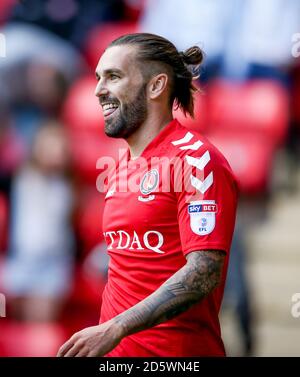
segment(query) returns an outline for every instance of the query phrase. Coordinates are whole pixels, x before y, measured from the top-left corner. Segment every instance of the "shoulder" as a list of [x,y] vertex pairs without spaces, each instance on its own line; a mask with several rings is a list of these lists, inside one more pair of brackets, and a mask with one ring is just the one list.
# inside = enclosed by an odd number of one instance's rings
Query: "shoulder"
[[168,150],[170,156],[179,158],[188,163],[196,164],[203,169],[207,165],[222,168],[231,172],[231,169],[228,162],[221,152],[203,135],[201,133],[194,130],[189,130],[176,121],[176,123],[173,131],[170,135]]
[[206,194],[214,190],[229,190],[237,194],[239,190],[237,181],[233,172],[229,164],[223,155],[205,136],[198,132],[193,130],[189,130],[182,126],[178,123],[172,137],[169,148],[174,172],[174,181],[181,175],[202,195]]

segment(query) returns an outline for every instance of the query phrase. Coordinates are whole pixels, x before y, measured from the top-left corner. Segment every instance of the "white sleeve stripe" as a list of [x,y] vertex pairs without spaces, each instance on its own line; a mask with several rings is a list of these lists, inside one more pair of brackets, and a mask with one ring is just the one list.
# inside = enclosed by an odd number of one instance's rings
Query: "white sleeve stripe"
[[205,169],[204,168],[210,160],[210,156],[209,151],[207,151],[199,158],[195,158],[191,156],[186,155],[186,160],[188,164],[197,168],[201,170]]
[[183,150],[197,150],[204,144],[199,140],[193,144],[188,145],[184,146],[181,146],[180,149]]
[[190,142],[191,140],[194,136],[191,132],[187,132],[185,136],[181,139],[174,141],[172,141],[172,144],[176,146],[177,145],[184,144]]
[[191,176],[191,185],[203,194],[208,190],[213,183],[213,172],[212,172],[203,180],[205,181],[202,181],[196,177],[192,175]]

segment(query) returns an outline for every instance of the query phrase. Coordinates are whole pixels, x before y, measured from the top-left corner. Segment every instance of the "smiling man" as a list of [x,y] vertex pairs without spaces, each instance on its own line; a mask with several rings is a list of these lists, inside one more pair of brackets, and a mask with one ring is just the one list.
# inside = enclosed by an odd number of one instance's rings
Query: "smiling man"
[[[96,72],[97,83],[96,94],[102,107],[105,121],[105,133],[110,137],[126,139],[129,147],[119,163],[115,176],[109,180],[109,187],[104,211],[103,228],[110,257],[108,281],[104,291],[99,325],[83,329],[72,336],[59,350],[58,356],[192,356],[224,356],[225,352],[222,340],[218,316],[221,304],[226,276],[231,241],[234,228],[237,199],[236,183],[228,163],[216,148],[196,131],[190,132],[172,117],[172,109],[175,103],[186,113],[193,115],[193,80],[197,75],[202,58],[202,51],[195,46],[180,54],[171,42],[159,36],[143,33],[138,33],[121,37],[112,42],[100,59]],[[118,190],[119,185],[134,180],[139,181],[139,190]],[[170,184],[163,186],[167,178]]]
[[[105,80],[107,88],[111,87],[112,92],[106,88],[100,87],[101,96],[96,93],[99,97],[99,101],[102,106],[105,123],[105,131],[107,135],[111,137],[128,139],[146,120],[147,116],[146,89],[146,84],[141,72],[136,69],[134,62],[135,51],[134,47],[121,48],[116,47],[108,50],[101,59],[102,71],[96,71],[96,77],[100,82],[100,73],[102,76],[101,84]],[[112,68],[111,62],[117,61],[121,65],[117,68]]]

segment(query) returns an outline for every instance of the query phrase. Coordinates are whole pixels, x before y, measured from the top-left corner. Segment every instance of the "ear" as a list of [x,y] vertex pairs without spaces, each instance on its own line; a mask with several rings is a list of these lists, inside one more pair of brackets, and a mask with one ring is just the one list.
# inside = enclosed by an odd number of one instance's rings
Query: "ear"
[[167,74],[165,73],[160,73],[152,78],[149,83],[148,86],[148,90],[149,98],[151,99],[155,99],[159,97],[166,89],[168,85],[168,81],[169,79]]

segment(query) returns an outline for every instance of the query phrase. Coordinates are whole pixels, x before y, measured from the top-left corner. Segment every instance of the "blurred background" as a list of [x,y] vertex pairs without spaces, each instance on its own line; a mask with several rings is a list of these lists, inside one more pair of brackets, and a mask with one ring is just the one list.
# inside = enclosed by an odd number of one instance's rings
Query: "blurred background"
[[101,171],[95,167],[97,159],[102,156],[116,157],[123,142],[108,139],[103,132],[103,121],[94,92],[95,86],[94,70],[101,54],[109,42],[120,35],[137,31],[153,32],[169,38],[181,51],[196,43],[205,50],[206,56],[199,81],[203,93],[196,95],[196,119],[185,118],[177,109],[173,113],[187,128],[200,130],[222,151],[229,161],[240,183],[241,194],[237,224],[231,254],[229,273],[221,315],[223,338],[229,356],[300,356],[300,312],[293,297],[300,289],[300,0],[84,0],[1,0],[0,5],[0,291],[6,297],[6,317],[0,318],[0,356],[54,356],[62,343],[74,332],[98,322],[102,291],[106,280],[107,260],[101,228],[103,196],[96,188],[97,177]]

